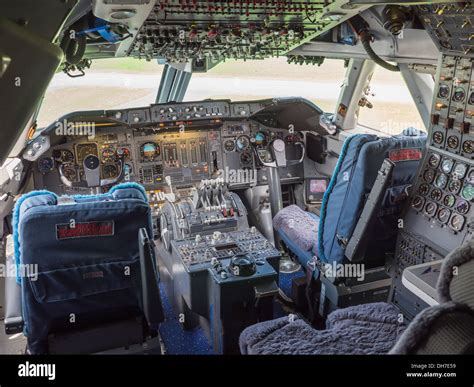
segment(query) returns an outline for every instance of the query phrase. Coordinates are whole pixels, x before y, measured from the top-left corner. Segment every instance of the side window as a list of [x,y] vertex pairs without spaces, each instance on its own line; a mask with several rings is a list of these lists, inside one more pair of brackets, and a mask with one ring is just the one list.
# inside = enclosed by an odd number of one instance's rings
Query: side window
[[426,131],[425,126],[421,118],[406,84],[400,72],[392,72],[381,67],[377,67],[373,75],[365,101],[363,100],[359,111],[358,124],[374,129],[388,135],[396,135],[408,127],[414,127],[421,130]]

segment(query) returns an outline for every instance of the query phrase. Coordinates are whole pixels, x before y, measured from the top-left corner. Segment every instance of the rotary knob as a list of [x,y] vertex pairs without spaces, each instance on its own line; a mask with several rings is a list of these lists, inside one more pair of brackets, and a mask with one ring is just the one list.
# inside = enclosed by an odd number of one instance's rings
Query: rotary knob
[[236,276],[249,277],[256,273],[257,268],[256,267],[256,262],[253,257],[246,254],[238,254],[233,257],[229,265],[229,272]]

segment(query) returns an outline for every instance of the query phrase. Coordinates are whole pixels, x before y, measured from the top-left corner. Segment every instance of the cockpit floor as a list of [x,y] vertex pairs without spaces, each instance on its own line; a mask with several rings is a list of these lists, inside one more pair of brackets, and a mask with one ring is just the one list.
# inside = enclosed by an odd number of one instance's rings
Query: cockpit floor
[[26,347],[26,338],[20,333],[9,336],[6,336],[4,326],[2,321],[0,332],[0,354],[24,354]]

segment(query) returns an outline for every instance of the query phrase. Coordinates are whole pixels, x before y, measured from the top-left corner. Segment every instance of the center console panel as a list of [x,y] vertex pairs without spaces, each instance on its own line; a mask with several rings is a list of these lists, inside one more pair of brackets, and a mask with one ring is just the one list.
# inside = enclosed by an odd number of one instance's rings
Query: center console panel
[[253,323],[272,317],[272,296],[277,293],[278,274],[280,254],[262,234],[254,227],[249,228],[246,210],[237,194],[229,191],[222,180],[207,180],[202,182],[192,197],[178,200],[174,202],[168,201],[162,206],[160,216],[160,238],[157,242],[157,253],[168,293],[173,295],[175,307],[182,318],[183,326],[191,328],[199,323],[205,329],[216,353],[230,353],[238,351],[238,336],[245,327]]

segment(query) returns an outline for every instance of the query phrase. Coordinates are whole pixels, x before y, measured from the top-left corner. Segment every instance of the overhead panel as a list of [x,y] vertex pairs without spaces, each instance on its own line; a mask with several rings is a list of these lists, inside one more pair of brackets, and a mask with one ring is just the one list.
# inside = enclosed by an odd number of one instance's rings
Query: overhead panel
[[250,1],[209,1],[166,0],[157,1],[152,11],[144,23],[130,47],[128,54],[140,58],[150,59],[158,57],[164,58],[171,62],[178,63],[209,60],[219,61],[227,59],[260,59],[279,56],[310,40],[370,6],[349,4],[347,0],[275,1],[268,0]]

